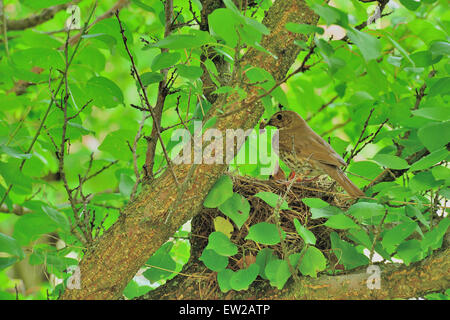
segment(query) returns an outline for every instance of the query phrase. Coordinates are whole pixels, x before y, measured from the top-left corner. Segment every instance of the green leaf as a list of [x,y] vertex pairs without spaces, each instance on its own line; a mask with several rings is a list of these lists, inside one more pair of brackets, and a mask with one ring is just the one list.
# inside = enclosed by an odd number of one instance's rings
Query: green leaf
[[401,3],[409,10],[413,11],[417,10],[421,3],[420,1],[410,0],[400,0]]
[[231,179],[228,175],[224,175],[220,178],[219,178],[206,197],[203,204],[207,208],[215,208],[219,206],[229,199],[233,194],[233,183]]
[[176,268],[176,262],[174,261],[169,253],[172,248],[173,244],[172,242],[167,242],[156,251],[154,255],[147,260],[146,264],[150,268],[144,272],[143,275],[146,278],[152,283],[165,279],[172,275]]
[[400,224],[391,229],[386,231],[383,236],[382,243],[383,247],[391,254],[395,249],[395,247],[412,234],[417,227],[417,223],[411,221],[407,221]]
[[201,77],[203,73],[203,69],[197,66],[190,66],[181,64],[176,66],[178,74],[183,77],[186,78],[193,80],[197,79]]
[[4,153],[5,153],[14,158],[21,159],[30,159],[32,156],[32,154],[25,154],[21,152],[15,148],[8,147],[3,145],[4,146],[0,146],[0,151]]
[[433,123],[429,124],[422,127],[418,130],[418,135],[419,139],[426,148],[431,152],[435,151],[443,147],[450,142],[450,121],[445,121],[447,122]]
[[[214,63],[211,59],[206,59],[204,62],[204,66],[205,66],[207,70],[210,75],[211,80],[214,82],[217,87],[220,87],[221,85],[217,78],[218,78],[219,74],[217,69]],[[229,87],[227,88],[231,88],[231,89],[233,88]]]
[[314,4],[311,7],[325,22],[327,25],[336,24],[346,27],[348,24],[348,19],[347,14],[336,8],[328,5],[324,5]]
[[57,225],[61,227],[65,230],[68,231],[70,228],[70,223],[66,215],[55,209],[48,206],[42,206],[42,209],[44,213],[48,215],[50,219],[54,221]]
[[215,250],[205,248],[202,253],[201,257],[198,259],[203,262],[207,268],[213,271],[218,272],[222,271],[223,270],[227,267],[228,263],[228,257],[221,255],[217,254]]
[[340,214],[335,215],[328,218],[324,225],[331,228],[336,229],[344,229],[359,228],[359,226],[350,218],[341,212]]
[[439,222],[438,226],[429,231],[424,234],[423,243],[423,248],[431,248],[432,250],[436,250],[442,246],[443,238],[446,233],[448,228],[450,225],[450,218],[448,217],[445,218]]
[[410,181],[410,182],[409,186],[412,191],[417,192],[425,191],[431,189],[435,188],[442,184],[443,182],[442,180],[438,181],[434,178],[433,174],[429,171],[424,171],[426,172],[420,172],[414,175],[414,176]]
[[[450,77],[445,77],[437,79],[437,80],[430,88],[429,92],[429,96],[442,95],[446,95],[450,94],[450,88],[449,90],[450,84]],[[438,119],[441,120],[445,120],[443,119]],[[445,116],[448,117],[448,115]]]
[[409,168],[407,161],[395,155],[383,154],[378,153],[378,154],[372,159],[381,165],[388,168],[400,170],[398,169],[405,169]]
[[123,292],[126,298],[130,300],[141,296],[145,294],[152,289],[151,288],[151,287],[147,285],[139,285],[135,280],[131,280],[127,285]]
[[229,220],[224,218],[220,216],[218,216],[213,220],[214,224],[214,228],[216,232],[217,231],[224,233],[229,239],[234,229],[233,226]]
[[288,23],[287,23],[285,27],[288,31],[296,33],[308,34],[313,33],[323,34],[324,33],[324,29],[313,25],[305,24],[299,24],[290,22]]
[[316,219],[325,217],[329,217],[340,213],[342,212],[338,207],[332,206],[326,206],[328,207],[316,208],[312,208],[311,211],[311,217],[312,219]]
[[160,82],[163,78],[162,74],[157,72],[146,72],[141,75],[141,80],[144,86],[148,86],[149,84],[156,83]]
[[329,206],[329,204],[321,199],[317,198],[301,198],[302,202],[306,204],[308,207],[313,208],[324,208]]
[[[258,33],[262,34],[267,35],[270,33],[270,30],[263,24],[256,20],[249,17],[244,16],[244,19],[247,26],[251,27],[251,29],[252,29]],[[259,38],[259,34],[258,37]],[[259,39],[258,40],[259,43]]]
[[378,216],[384,215],[385,211],[384,207],[382,205],[375,203],[363,202],[359,202],[354,204],[348,209],[347,214],[348,214],[360,220],[365,219],[369,219]]
[[432,64],[433,64],[432,55],[429,51],[418,51],[420,52],[416,52],[410,55],[410,57],[414,62],[417,67],[426,67]]
[[430,46],[430,52],[434,55],[450,55],[450,43],[445,41],[434,41]]
[[348,242],[341,240],[339,236],[336,232],[332,232],[330,235],[332,249],[338,260],[338,263],[343,264],[347,270],[349,270],[363,265],[367,265],[369,263],[369,259],[363,254],[358,252],[356,248]]
[[251,283],[255,280],[259,273],[259,266],[256,264],[251,264],[247,269],[243,269],[239,270],[232,275],[229,281],[229,283],[232,289],[238,291],[243,290],[247,290]]
[[298,267],[301,273],[306,276],[310,276],[316,278],[318,272],[325,270],[327,261],[323,254],[320,250],[313,246],[308,246],[302,250],[303,256],[299,266]]
[[429,229],[430,227],[430,223],[425,217],[422,213],[417,206],[410,205],[406,205],[405,208],[405,210],[408,216],[417,217],[418,220]]
[[259,251],[256,257],[256,262],[254,263],[258,264],[260,270],[259,275],[264,279],[268,279],[265,273],[265,269],[268,263],[273,260],[277,259],[275,255],[273,254],[274,250],[269,248],[263,248],[263,249]]
[[379,57],[381,53],[381,45],[379,40],[373,36],[367,33],[358,30],[351,27],[347,32],[349,38],[360,50],[365,60],[368,61],[375,59]]
[[130,176],[124,173],[122,173],[120,174],[119,185],[119,189],[120,193],[126,197],[130,197],[131,194],[134,186],[135,182]]
[[[368,179],[373,179],[379,175],[383,170],[378,164],[371,161],[360,161],[356,162],[353,162],[350,166],[348,170],[348,171],[359,175]],[[360,180],[363,183],[367,184],[367,180],[363,181],[366,179],[359,178],[355,176],[352,180],[356,181]]]
[[401,45],[388,35],[386,35],[386,37],[395,47],[403,56],[405,58],[410,62],[413,67],[415,67],[415,63],[414,62],[410,57],[408,53]]
[[31,7],[29,8],[38,9],[44,9],[52,6],[64,4],[69,2],[72,0],[42,0],[38,1],[32,0],[21,0],[20,2],[25,5]]
[[294,44],[300,47],[300,48],[305,50],[308,49],[308,45],[305,41],[301,40],[294,40]]
[[87,92],[89,96],[93,97],[93,104],[99,107],[111,108],[115,107],[119,104],[124,104],[124,97],[122,92],[120,88],[112,81],[104,77],[94,77],[87,81],[86,88]]
[[429,119],[439,121],[446,121],[450,120],[450,108],[445,106],[440,106],[442,107],[435,107],[423,108],[411,111],[412,115],[418,116]]
[[170,67],[174,65],[180,60],[181,56],[178,52],[164,52],[154,57],[151,66],[152,71],[157,71],[161,69],[165,69]]
[[26,256],[25,255],[16,239],[2,233],[0,233],[0,252],[8,253],[17,258],[22,259]]
[[236,254],[238,250],[237,251],[237,246],[231,242],[229,238],[224,234],[221,232],[215,231],[210,234],[208,238],[208,244],[206,248],[206,249],[210,249],[215,251],[218,254],[224,256],[232,256]]
[[40,235],[53,232],[58,228],[58,225],[46,214],[38,207],[39,211],[35,213],[30,213],[20,217],[16,222],[14,228],[13,237],[22,245],[28,245],[31,240],[37,239]]
[[364,230],[360,229],[350,229],[349,232],[349,236],[348,234],[349,239],[361,244],[367,248],[369,248],[369,250],[372,246],[372,241]]
[[234,91],[234,88],[233,88],[229,86],[223,86],[221,87],[220,87],[216,90],[212,92],[216,94],[221,94],[228,93]]
[[291,275],[287,261],[279,259],[276,259],[268,262],[265,269],[265,273],[270,282],[271,285],[276,287],[281,290]]
[[30,194],[32,190],[32,187],[30,178],[24,175],[19,169],[19,164],[16,164],[15,160],[11,159],[6,163],[0,162],[0,176],[2,176],[4,180],[8,185],[13,184],[14,185],[13,189],[14,193],[21,194]]
[[[273,224],[265,222],[261,222],[250,227],[249,232],[245,239],[252,240],[261,244],[269,245],[273,245],[277,244],[281,241],[277,226]],[[283,240],[286,235],[282,229],[281,233]]]
[[[7,268],[8,267],[12,265],[18,261],[18,259],[14,257],[0,257],[0,271]],[[0,299],[4,300],[1,297],[1,293],[0,295]]]
[[197,48],[202,46],[208,43],[212,42],[212,39],[204,34],[201,30],[198,34],[173,34],[159,41],[155,45],[156,47],[176,50],[181,49],[188,49]]
[[225,293],[232,289],[230,283],[230,281],[234,273],[232,270],[228,269],[225,269],[217,273],[217,279],[219,286],[220,290]]
[[[276,208],[279,200],[280,196],[271,192],[259,192],[253,196],[260,198],[261,199],[274,208]],[[281,210],[288,210],[290,209],[286,200],[283,200],[280,207]]]
[[12,55],[11,58],[14,63],[15,64],[27,70],[30,70],[34,67],[40,67],[44,69],[64,69],[64,61],[60,52],[54,49],[36,47],[28,49],[15,51]]
[[131,159],[131,152],[126,142],[127,141],[133,141],[134,137],[136,133],[130,130],[123,129],[119,129],[108,134],[105,138],[102,143],[98,148],[99,150],[104,151],[109,153],[117,159],[127,161]]
[[412,239],[404,242],[399,245],[397,249],[397,254],[396,254],[407,266],[412,262],[414,262],[420,260],[422,253],[421,243],[417,240],[416,239]]
[[[450,185],[450,168],[448,168],[442,165],[437,165],[439,166],[434,166],[431,170],[432,173],[434,177],[437,181],[441,180],[445,180],[445,185],[448,186]],[[447,189],[441,189],[440,192],[441,195],[448,194],[446,190]]]
[[241,16],[241,12],[239,10],[233,2],[232,0],[223,0],[223,2],[227,8],[233,12],[237,17],[239,17]]
[[315,42],[317,46],[320,50],[323,56],[330,56],[334,54],[334,50],[332,46],[329,43],[322,39],[316,39]]
[[92,46],[87,46],[77,55],[74,62],[77,63],[85,65],[91,68],[97,72],[99,72],[103,71],[106,65],[106,60],[104,55],[96,48]]
[[141,1],[137,0],[132,0],[132,4],[133,3],[139,7],[145,10],[150,12],[155,13],[155,10],[149,5],[148,5]]
[[444,148],[439,149],[422,158],[416,162],[410,167],[409,171],[416,171],[426,169],[446,159],[449,155],[449,151],[444,147]]
[[203,133],[208,129],[214,127],[215,123],[216,125],[217,120],[217,116],[214,116],[210,118],[205,122],[204,122],[202,127]]
[[314,234],[309,230],[303,226],[301,224],[298,220],[298,219],[295,218],[294,221],[294,225],[297,232],[302,238],[306,244],[310,244],[315,245],[316,241],[316,238]]
[[236,15],[233,11],[227,8],[220,8],[213,11],[208,17],[209,26],[212,31],[211,35],[216,35],[224,40],[229,47],[235,47],[237,44],[238,37],[235,31],[235,26],[238,22]]
[[224,214],[230,218],[238,226],[239,230],[247,220],[249,216],[250,209],[250,205],[247,199],[237,193],[233,193],[232,197],[231,197],[219,206],[219,210]]
[[[278,87],[272,91],[271,96],[282,105],[288,105],[289,103],[286,94],[281,87]],[[243,100],[245,97],[244,98],[241,97]]]

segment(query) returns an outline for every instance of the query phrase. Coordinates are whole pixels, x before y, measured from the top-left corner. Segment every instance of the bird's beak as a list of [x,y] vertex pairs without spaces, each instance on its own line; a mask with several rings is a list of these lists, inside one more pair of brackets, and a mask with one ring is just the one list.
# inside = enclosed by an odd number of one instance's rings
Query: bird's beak
[[268,122],[265,118],[260,124],[260,129],[264,129],[266,126],[271,125],[270,120]]

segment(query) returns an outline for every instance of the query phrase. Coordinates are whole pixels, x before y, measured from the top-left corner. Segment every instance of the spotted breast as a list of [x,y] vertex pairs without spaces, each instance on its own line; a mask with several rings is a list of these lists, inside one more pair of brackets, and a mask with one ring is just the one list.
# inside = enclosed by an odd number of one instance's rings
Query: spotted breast
[[290,170],[302,176],[309,177],[314,177],[327,174],[322,170],[314,163],[316,161],[306,159],[306,158],[296,156],[291,152],[287,152],[283,150],[279,150],[279,156],[281,159],[287,166]]

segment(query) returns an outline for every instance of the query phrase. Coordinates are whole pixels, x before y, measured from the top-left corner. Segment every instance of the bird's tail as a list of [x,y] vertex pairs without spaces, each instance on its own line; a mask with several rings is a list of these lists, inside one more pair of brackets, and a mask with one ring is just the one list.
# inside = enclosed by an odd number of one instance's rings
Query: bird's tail
[[326,165],[324,169],[329,176],[338,182],[345,191],[351,196],[357,198],[365,196],[365,194],[351,181],[341,169],[333,166]]

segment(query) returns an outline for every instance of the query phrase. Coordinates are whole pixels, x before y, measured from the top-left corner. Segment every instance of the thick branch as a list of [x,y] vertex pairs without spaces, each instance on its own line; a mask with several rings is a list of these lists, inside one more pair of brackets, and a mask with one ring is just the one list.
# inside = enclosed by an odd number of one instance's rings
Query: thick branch
[[[317,278],[303,277],[297,282],[290,280],[281,291],[270,286],[267,281],[257,281],[246,291],[222,293],[216,285],[211,286],[211,282],[216,278],[215,272],[205,274],[205,266],[193,265],[189,268],[183,270],[183,274],[176,277],[161,287],[151,291],[141,298],[146,300],[177,299],[223,299],[258,299],[321,300],[325,299],[342,300],[351,300],[388,299],[420,297],[427,293],[445,290],[450,286],[450,248],[436,252],[425,260],[406,266],[402,264],[390,264],[380,265],[380,289],[369,289],[366,282],[371,274],[366,273],[366,269],[359,269],[351,273],[334,276],[321,276]],[[185,276],[193,273],[202,274],[202,278]]]
[[7,20],[6,24],[7,30],[11,31],[18,30],[23,30],[37,26],[46,22],[54,17],[54,15],[63,10],[65,10],[71,5],[79,3],[82,0],[76,0],[71,2],[64,4],[53,6],[42,10],[39,14],[35,14],[23,19],[15,20]]

